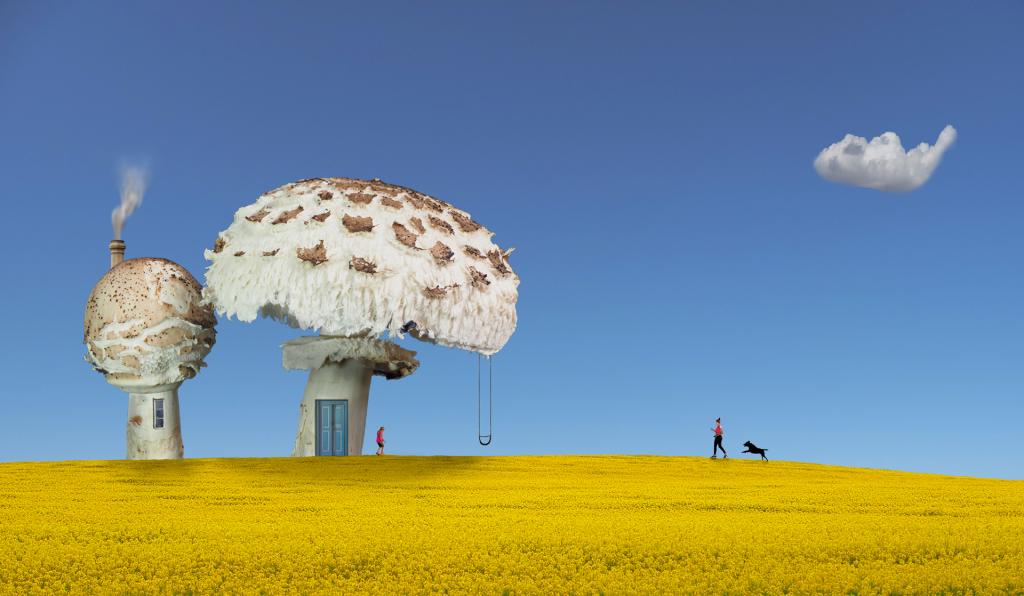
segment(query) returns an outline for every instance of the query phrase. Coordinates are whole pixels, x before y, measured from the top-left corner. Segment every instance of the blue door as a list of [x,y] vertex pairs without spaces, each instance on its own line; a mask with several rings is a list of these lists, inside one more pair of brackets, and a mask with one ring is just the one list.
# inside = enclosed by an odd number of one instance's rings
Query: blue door
[[316,426],[318,435],[317,442],[317,455],[326,456],[340,456],[347,455],[348,429],[348,404],[347,400],[316,400],[317,414]]

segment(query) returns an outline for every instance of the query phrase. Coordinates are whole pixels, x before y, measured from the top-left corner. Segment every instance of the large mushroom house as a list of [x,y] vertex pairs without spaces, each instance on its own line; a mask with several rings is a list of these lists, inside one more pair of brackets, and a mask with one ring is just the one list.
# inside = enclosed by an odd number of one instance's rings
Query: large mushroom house
[[183,266],[163,258],[139,258],[123,261],[124,243],[116,239],[111,244],[111,267],[92,290],[86,305],[84,321],[84,340],[87,348],[86,361],[105,376],[107,382],[129,393],[127,432],[127,459],[181,459],[184,451],[180,423],[178,389],[183,381],[196,376],[215,341],[215,318],[209,305],[202,304],[201,286]]
[[300,406],[299,425],[292,456],[362,454],[371,377],[375,375],[394,380],[412,374],[419,365],[414,353],[388,340],[408,333],[421,340],[491,356],[503,347],[515,329],[518,278],[509,265],[508,254],[491,241],[492,233],[451,204],[407,188],[382,182],[342,178],[315,178],[287,184],[261,195],[257,201],[238,210],[231,225],[219,235],[206,257],[211,262],[206,273],[205,297],[220,314],[250,322],[260,316],[319,333],[284,343],[283,364],[286,369],[310,369],[309,378]]

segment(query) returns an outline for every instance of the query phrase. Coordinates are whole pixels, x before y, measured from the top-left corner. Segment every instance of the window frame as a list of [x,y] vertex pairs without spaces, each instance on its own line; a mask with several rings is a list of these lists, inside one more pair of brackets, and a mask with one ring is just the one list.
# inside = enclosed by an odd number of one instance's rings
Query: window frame
[[163,398],[153,398],[153,429],[161,429],[165,428],[165,422],[166,412],[164,400]]

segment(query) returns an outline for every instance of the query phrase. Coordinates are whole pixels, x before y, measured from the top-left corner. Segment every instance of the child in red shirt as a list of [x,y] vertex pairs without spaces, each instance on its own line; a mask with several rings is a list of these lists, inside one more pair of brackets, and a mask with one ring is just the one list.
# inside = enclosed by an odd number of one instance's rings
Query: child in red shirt
[[384,428],[382,425],[377,432],[376,440],[378,445],[378,449],[375,455],[383,455],[384,451],[384,438],[383,434],[384,432]]

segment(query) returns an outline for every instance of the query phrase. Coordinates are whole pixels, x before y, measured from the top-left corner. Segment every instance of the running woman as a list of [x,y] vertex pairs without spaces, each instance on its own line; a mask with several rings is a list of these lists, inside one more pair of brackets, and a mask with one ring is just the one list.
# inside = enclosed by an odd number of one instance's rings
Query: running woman
[[376,440],[378,445],[378,449],[376,455],[384,455],[384,428],[382,425],[377,432]]
[[712,458],[717,458],[717,450],[721,448],[723,455],[723,459],[727,458],[727,452],[722,444],[723,436],[723,430],[721,424],[721,418],[716,418],[716,427],[712,430],[715,436],[714,441],[714,445]]

